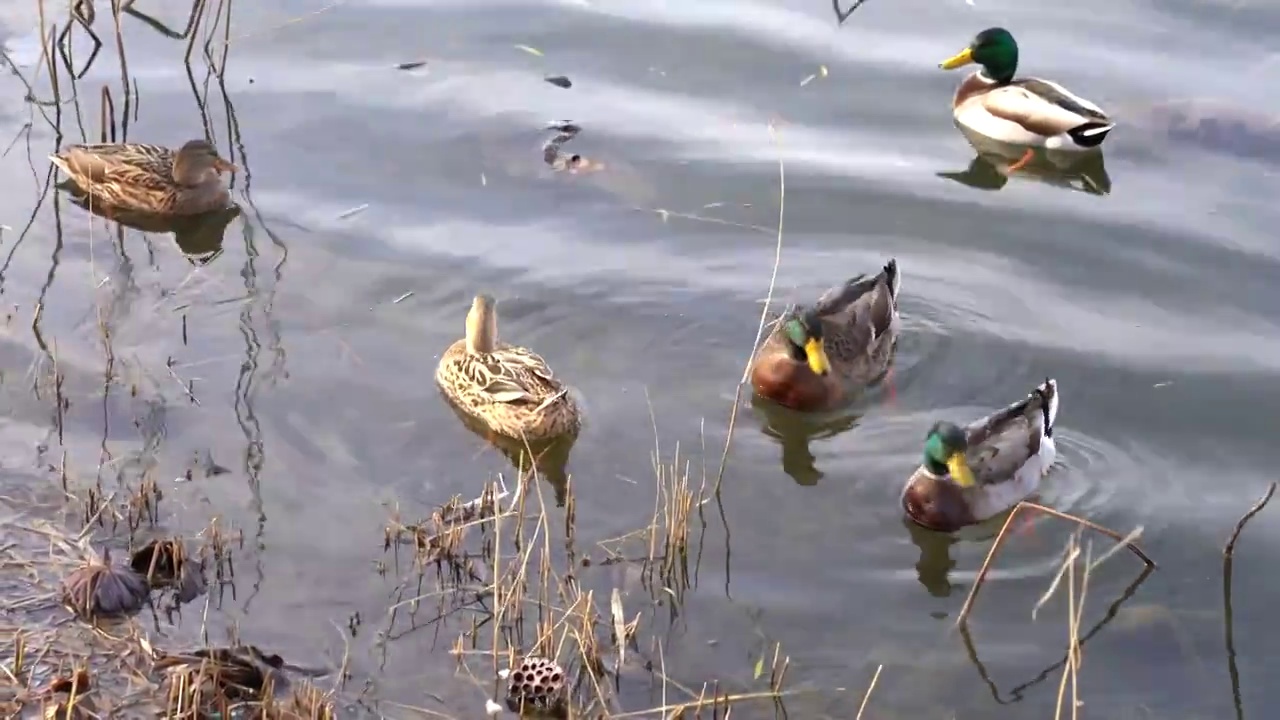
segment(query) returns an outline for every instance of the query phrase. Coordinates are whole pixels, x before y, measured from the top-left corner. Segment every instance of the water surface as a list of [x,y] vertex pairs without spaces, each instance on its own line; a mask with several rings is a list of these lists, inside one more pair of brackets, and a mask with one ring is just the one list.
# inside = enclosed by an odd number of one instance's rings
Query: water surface
[[[828,286],[896,257],[903,272],[903,327],[891,397],[875,392],[833,427],[809,427],[743,399],[723,484],[724,522],[709,511],[696,587],[665,644],[669,672],[693,685],[713,676],[748,684],[762,643],[782,642],[795,683],[820,690],[789,707],[804,716],[849,715],[876,666],[886,666],[867,716],[1023,718],[1052,712],[1058,675],[1016,691],[1063,656],[1062,601],[1032,622],[1029,611],[1051,576],[1068,529],[1047,520],[1009,546],[973,616],[973,654],[950,629],[988,543],[947,543],[903,524],[896,497],[935,418],[969,419],[1019,398],[1050,374],[1062,389],[1060,462],[1043,491],[1046,502],[1123,531],[1142,525],[1144,546],[1160,564],[1088,644],[1081,682],[1088,712],[1112,718],[1224,718],[1234,713],[1222,639],[1220,548],[1235,521],[1274,476],[1272,424],[1280,408],[1275,153],[1280,96],[1257,92],[1275,74],[1280,12],[1263,4],[871,1],[841,28],[819,0],[449,2],[295,0],[234,6],[224,90],[213,79],[206,100],[211,134],[244,168],[232,191],[242,208],[212,261],[192,264],[168,235],[124,231],[44,191],[55,135],[6,73],[0,127],[6,139],[33,123],[2,159],[4,336],[4,465],[26,471],[65,461],[75,481],[152,472],[165,483],[172,530],[192,532],[217,514],[248,537],[237,596],[224,603],[214,622],[301,661],[341,657],[348,617],[382,618],[394,579],[374,573],[390,504],[413,516],[510,468],[443,405],[431,379],[440,352],[458,337],[473,293],[497,296],[505,339],[537,348],[583,397],[590,421],[571,456],[581,539],[611,537],[643,524],[653,501],[651,415],[667,460],[676,446],[714,472],[773,266],[783,167],[786,212],[774,304],[810,300]],[[1058,79],[1114,111],[1121,124],[1107,142],[1105,195],[1015,176],[992,191],[953,180],[976,155],[952,125],[947,104],[959,76],[935,68],[980,29],[1001,23],[1019,36],[1024,71]],[[127,138],[175,145],[202,132],[205,67],[197,55],[194,94],[181,58],[186,47],[125,16],[127,61],[140,93]],[[377,696],[467,717],[483,700],[426,632],[389,644],[391,671],[381,673],[374,631],[350,639],[354,676],[375,679]],[[1277,698],[1264,682],[1277,669],[1261,626],[1277,587],[1269,577],[1280,521],[1262,513],[1242,540],[1236,579],[1237,644],[1245,707],[1256,711]],[[109,44],[79,85],[88,135],[95,137],[102,84],[122,103],[118,62],[106,12],[97,21]],[[34,76],[39,37],[34,9],[12,0],[0,15],[0,35],[23,76]],[[599,173],[557,173],[541,161],[547,123],[566,119],[584,128],[564,149],[604,164]],[[1142,570],[1122,554],[1092,578],[1086,625],[1097,623]],[[1263,118],[1222,138],[1177,126],[1167,108],[1202,102],[1221,118]],[[54,342],[70,403],[60,444],[51,401],[30,389]],[[109,328],[117,386],[104,397],[102,324]],[[186,21],[181,2],[140,7],[176,28]],[[170,481],[212,460],[232,472]],[[560,73],[574,81],[567,91],[541,79]],[[69,107],[65,141],[81,139]]]

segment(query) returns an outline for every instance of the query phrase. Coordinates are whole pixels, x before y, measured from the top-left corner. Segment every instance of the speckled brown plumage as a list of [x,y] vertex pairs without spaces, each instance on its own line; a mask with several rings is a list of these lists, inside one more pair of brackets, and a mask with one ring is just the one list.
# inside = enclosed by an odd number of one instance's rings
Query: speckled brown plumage
[[581,412],[565,385],[555,377],[544,359],[532,350],[499,342],[497,338],[497,315],[492,298],[482,295],[476,297],[467,319],[467,337],[452,344],[443,354],[436,370],[435,379],[441,391],[458,410],[473,418],[498,435],[517,440],[546,440],[578,433],[581,423]]
[[166,215],[186,215],[206,212],[224,207],[230,200],[229,192],[221,181],[220,172],[236,172],[238,167],[220,157],[216,149],[205,140],[191,140],[176,151],[162,146],[138,143],[81,144],[67,146],[49,159],[88,194],[99,202],[122,208]]

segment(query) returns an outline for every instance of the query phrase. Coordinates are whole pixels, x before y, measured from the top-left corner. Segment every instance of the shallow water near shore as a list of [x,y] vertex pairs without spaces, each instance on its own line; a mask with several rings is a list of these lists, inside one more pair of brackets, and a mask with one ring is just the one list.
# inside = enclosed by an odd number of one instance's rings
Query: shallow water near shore
[[[72,483],[153,475],[164,488],[168,531],[193,533],[215,515],[246,534],[237,585],[209,622],[302,664],[340,663],[347,642],[356,684],[374,681],[372,696],[468,718],[485,700],[446,652],[458,628],[407,634],[377,648],[394,577],[376,572],[390,508],[416,518],[456,493],[470,498],[511,463],[460,424],[432,383],[438,354],[459,336],[474,293],[496,296],[504,340],[536,348],[583,399],[588,423],[570,455],[580,543],[613,537],[647,523],[653,504],[654,426],[663,461],[688,457],[695,483],[716,477],[735,393],[770,283],[784,174],[783,248],[772,307],[811,300],[831,285],[897,257],[902,273],[902,329],[892,381],[837,417],[807,422],[743,396],[723,482],[723,520],[712,502],[699,523],[697,581],[663,641],[668,674],[696,687],[714,676],[749,685],[761,650],[781,642],[792,685],[814,690],[787,702],[796,717],[852,716],[877,665],[885,665],[866,717],[1047,718],[1055,703],[1066,629],[1061,598],[1030,618],[1059,563],[1068,526],[1041,518],[1007,545],[974,611],[971,644],[950,629],[997,528],[952,543],[903,523],[897,497],[934,419],[966,420],[1016,400],[1051,375],[1062,391],[1058,461],[1041,494],[1045,503],[1125,533],[1139,525],[1156,573],[1121,553],[1091,576],[1084,627],[1109,620],[1087,643],[1080,684],[1087,714],[1110,718],[1221,718],[1235,716],[1222,629],[1221,549],[1235,522],[1274,477],[1272,425],[1280,410],[1279,246],[1279,96],[1257,91],[1277,71],[1280,12],[1261,3],[1043,3],[871,0],[842,27],[818,0],[455,2],[236,3],[225,78],[207,85],[212,136],[242,166],[220,255],[178,246],[171,235],[124,231],[45,189],[56,139],[15,74],[1,75],[0,311],[1,393],[0,492],[65,461]],[[1105,193],[1081,192],[1048,170],[982,188],[954,180],[976,157],[947,110],[958,75],[935,67],[984,26],[1008,26],[1022,43],[1022,72],[1052,77],[1114,111],[1120,123],[1105,149]],[[183,43],[123,16],[128,67],[139,88],[127,139],[173,145],[201,134],[205,66],[188,78]],[[1264,686],[1277,667],[1263,624],[1280,583],[1267,573],[1280,546],[1280,516],[1263,511],[1244,531],[1235,566],[1235,641],[1244,708],[1254,714],[1280,696]],[[109,11],[96,23],[106,45],[79,86],[88,136],[97,139],[100,87],[124,104]],[[35,77],[40,40],[34,3],[6,0],[0,13],[0,39],[23,77]],[[561,149],[591,159],[591,172],[555,172],[541,154],[555,120],[584,128]],[[31,385],[56,359],[70,405],[61,412]],[[188,12],[182,3],[139,0],[137,8],[180,30]],[[64,143],[82,140],[71,106],[63,108]],[[1188,125],[1201,102],[1218,125]],[[107,362],[125,385],[101,392]],[[352,639],[342,629],[357,612],[367,625]],[[636,711],[662,700],[633,688]],[[77,28],[74,57],[82,63],[89,46]],[[569,90],[542,80],[563,73]]]

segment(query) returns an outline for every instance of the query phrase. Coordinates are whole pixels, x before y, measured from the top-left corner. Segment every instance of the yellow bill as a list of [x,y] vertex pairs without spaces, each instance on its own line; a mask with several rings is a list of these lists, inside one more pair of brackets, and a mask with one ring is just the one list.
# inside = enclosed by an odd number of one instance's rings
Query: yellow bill
[[941,62],[938,66],[942,69],[949,70],[955,69],[973,62],[972,53],[971,48],[966,48],[957,54]]
[[822,341],[810,337],[806,342],[805,347],[805,351],[809,367],[817,375],[826,375],[830,369],[829,362]]
[[964,452],[955,452],[947,459],[947,464],[950,475],[957,484],[964,488],[971,487],[975,484],[975,479],[967,463]]

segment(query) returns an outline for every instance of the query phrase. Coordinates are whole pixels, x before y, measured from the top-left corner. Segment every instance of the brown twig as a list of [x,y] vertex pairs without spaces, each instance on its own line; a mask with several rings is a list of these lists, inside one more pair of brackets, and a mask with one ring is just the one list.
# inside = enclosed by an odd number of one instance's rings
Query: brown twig
[[778,171],[779,185],[777,230],[776,235],[775,256],[768,288],[756,334],[741,377],[736,389],[729,421],[725,443],[712,495],[719,499],[721,486],[725,473],[744,387],[750,379],[751,368],[761,343],[776,285],[783,247],[783,225],[785,214],[786,185],[785,180],[785,165],[776,128],[771,122],[768,128],[770,136],[779,150]]
[[1235,546],[1245,525],[1268,504],[1277,488],[1277,481],[1272,481],[1264,495],[1239,519],[1223,551],[1225,570],[1225,574],[1229,576],[1230,572],[1230,565],[1233,559]]
[[1052,516],[1071,521],[1107,536],[1119,543],[1123,544],[1136,555],[1149,567],[1157,566],[1138,545],[1116,532],[1085,519],[1072,515],[1029,501],[1021,501],[1010,513],[990,549],[982,565],[955,624],[960,627],[965,626],[973,605],[994,559],[1005,539],[1014,519],[1022,509],[1036,510]]
[[843,25],[853,13],[867,1],[865,0],[857,0],[846,10],[840,9],[840,0],[832,0],[833,5],[833,9],[837,18],[838,25]]
[[1229,675],[1231,683],[1234,707],[1237,720],[1243,720],[1244,715],[1239,673],[1237,666],[1233,627],[1232,582],[1235,546],[1245,525],[1269,503],[1277,488],[1277,482],[1272,480],[1263,496],[1239,518],[1223,550],[1224,633]]

